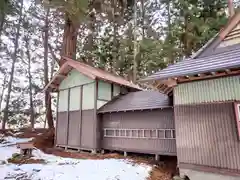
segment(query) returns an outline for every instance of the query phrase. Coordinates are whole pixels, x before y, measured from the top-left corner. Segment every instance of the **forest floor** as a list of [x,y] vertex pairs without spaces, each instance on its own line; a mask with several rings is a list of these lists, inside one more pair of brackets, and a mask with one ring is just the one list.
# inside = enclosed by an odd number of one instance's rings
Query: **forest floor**
[[[14,180],[18,179],[41,180],[55,179],[62,180],[69,179],[73,180],[77,179],[86,180],[133,180],[172,180],[172,175],[176,174],[176,158],[164,157],[161,163],[156,164],[153,157],[139,155],[133,154],[127,157],[127,158],[118,153],[97,154],[93,154],[85,152],[76,152],[64,151],[60,149],[53,148],[54,131],[43,129],[37,129],[33,131],[30,129],[23,129],[18,131],[10,130],[0,133],[0,179],[7,179]],[[27,142],[32,141],[36,148],[33,152],[33,157],[29,158],[12,158],[21,150],[17,149],[16,143],[23,142]]]

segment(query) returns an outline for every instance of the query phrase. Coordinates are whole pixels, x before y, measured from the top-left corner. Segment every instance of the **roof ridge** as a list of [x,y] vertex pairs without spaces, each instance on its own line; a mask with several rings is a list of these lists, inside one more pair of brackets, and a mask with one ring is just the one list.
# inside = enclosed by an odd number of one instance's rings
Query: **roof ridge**
[[[218,33],[217,33],[209,40],[198,50],[191,56],[191,58],[196,59],[200,55],[210,46],[219,38],[220,38],[218,43],[217,41],[215,46],[211,48],[214,49],[218,44],[222,42],[225,37],[234,29],[239,22],[240,20],[240,12],[236,12],[233,17],[231,17],[225,25],[220,29]],[[205,55],[208,56],[208,54]]]
[[[102,69],[98,67],[91,66],[88,64],[75,60],[72,59],[67,57],[62,57],[64,58],[68,61],[72,61],[72,62],[81,64],[83,66],[90,68],[96,69],[108,74],[113,76],[117,78],[120,78],[132,84],[137,85],[133,83],[133,82],[126,79],[122,76],[112,73],[111,73],[108,71]],[[94,75],[90,70],[89,73],[93,74]]]

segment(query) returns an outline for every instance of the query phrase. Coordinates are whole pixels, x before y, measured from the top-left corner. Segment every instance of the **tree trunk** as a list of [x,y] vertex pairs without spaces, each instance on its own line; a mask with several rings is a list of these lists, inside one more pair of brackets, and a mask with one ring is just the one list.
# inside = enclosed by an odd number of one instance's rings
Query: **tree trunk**
[[[45,20],[44,37],[44,82],[46,86],[49,82],[48,72],[48,48],[49,30],[49,20],[48,18],[50,9],[48,7],[46,14]],[[52,111],[51,98],[50,92],[49,91],[45,91],[45,101],[46,117],[48,124],[48,128],[52,128],[54,127]]]
[[133,31],[134,41],[134,51],[133,66],[133,82],[135,83],[137,79],[137,59],[138,49],[137,36],[136,32],[137,22],[137,7],[136,0],[135,0],[134,7],[134,28],[133,26],[134,32]]
[[0,97],[0,110],[1,112],[1,107],[3,99],[3,97],[6,87],[7,79],[7,75],[5,75],[4,78],[2,86],[2,91]]
[[31,128],[34,129],[34,123],[35,125],[34,119],[35,115],[34,114],[33,96],[32,91],[32,82],[31,67],[31,58],[29,48],[29,39],[27,39],[26,42],[26,51],[28,62],[28,72],[29,88],[29,93],[30,109],[30,118]]
[[171,26],[171,11],[170,7],[171,9],[170,3],[172,2],[168,1],[167,4],[167,14],[168,18],[167,16],[168,21],[166,22],[168,22],[167,27],[168,25],[168,30],[167,35],[168,33],[167,41],[168,45],[170,48],[170,50],[168,54],[168,62],[171,64],[173,64],[175,60],[175,58],[173,54],[173,48],[175,47],[170,46],[172,43],[172,36],[171,32],[172,34],[171,29],[172,29]]
[[110,59],[110,72],[115,73],[115,69],[116,67],[115,65],[117,61],[118,45],[117,39],[118,27],[117,21],[116,17],[117,19],[116,13],[117,15],[116,9],[117,11],[117,4],[116,0],[111,0],[112,14],[113,31],[113,40],[112,57],[114,58]]
[[183,41],[184,45],[184,49],[183,49],[185,57],[189,57],[191,54],[192,49],[189,38],[188,39],[189,29],[188,16],[190,15],[186,14],[185,13],[184,20],[184,29],[185,33],[184,31]]
[[76,55],[77,43],[78,30],[79,26],[71,20],[67,14],[66,14],[64,30],[63,41],[61,53],[61,56],[65,56],[74,59],[76,59]]
[[[86,50],[87,63],[92,66],[93,66],[93,58],[91,52],[92,54],[94,43],[94,39],[95,23],[95,16],[94,12],[90,12],[88,21],[88,28],[90,31],[90,32],[87,37],[87,41],[85,45],[84,50]],[[90,8],[92,8],[91,6]]]
[[142,14],[142,39],[146,38],[145,37],[145,13],[144,2],[146,1],[142,0],[141,0],[141,4]]
[[19,45],[20,29],[22,21],[23,2],[23,0],[20,1],[21,6],[20,4],[19,18],[17,26],[16,36],[14,44],[14,53],[12,57],[12,64],[11,68],[10,79],[8,84],[8,88],[6,100],[6,105],[4,110],[4,114],[2,126],[2,129],[5,129],[6,123],[8,119],[8,115],[10,98],[12,87],[13,79],[14,77],[15,63],[17,59],[18,47]]
[[1,44],[1,39],[3,28],[5,21],[5,16],[6,16],[4,12],[3,13],[2,11],[1,15],[0,19],[1,17],[0,22],[0,46]]

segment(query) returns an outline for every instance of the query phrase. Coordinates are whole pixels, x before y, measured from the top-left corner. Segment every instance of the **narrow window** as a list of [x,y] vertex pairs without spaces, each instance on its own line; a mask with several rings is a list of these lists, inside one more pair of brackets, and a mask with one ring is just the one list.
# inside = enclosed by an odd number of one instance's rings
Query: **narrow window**
[[131,137],[131,131],[133,130],[128,130],[130,129],[126,130],[126,137],[130,137],[129,138]]
[[120,134],[121,137],[126,137],[125,131],[126,133],[125,129],[121,129],[119,134]]
[[144,137],[149,138],[151,138],[151,130],[145,130]]
[[143,138],[144,136],[144,131],[142,130],[138,130],[138,138]]
[[236,119],[238,135],[239,141],[240,139],[240,103],[235,103],[235,111]]
[[119,137],[120,135],[120,130],[116,130],[115,132],[115,134],[116,132],[115,137]]
[[157,138],[157,130],[150,130],[150,137],[153,138]]
[[165,139],[165,130],[161,129],[162,130],[158,130],[158,137],[157,138],[161,139]]
[[138,138],[138,130],[132,130],[132,137],[134,138]]
[[172,130],[165,130],[165,138],[168,139],[172,139]]
[[114,130],[108,129],[106,129],[105,132],[105,137],[110,137],[114,136]]
[[172,136],[175,140],[176,137],[175,132],[175,130],[172,130]]

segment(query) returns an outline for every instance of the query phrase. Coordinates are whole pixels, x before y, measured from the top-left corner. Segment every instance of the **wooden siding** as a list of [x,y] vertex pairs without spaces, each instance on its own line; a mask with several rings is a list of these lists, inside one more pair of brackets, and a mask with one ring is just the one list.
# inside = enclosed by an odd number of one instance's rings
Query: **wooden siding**
[[92,149],[96,148],[95,140],[96,136],[96,129],[93,127],[96,127],[95,123],[97,122],[94,119],[94,111],[93,109],[91,110],[86,110],[82,111],[82,124],[81,141],[81,147],[85,149]]
[[86,76],[77,71],[78,70],[73,69],[72,71],[68,73],[68,75],[61,83],[59,87],[60,90],[65,89],[67,89],[73,87],[79,86],[84,84],[88,84],[89,83],[94,82],[94,80],[89,78]]
[[80,119],[81,117],[81,113],[78,109],[78,111],[70,111],[69,114],[69,123],[68,128],[69,126],[68,133],[68,145],[72,147],[78,147],[82,146],[80,144],[80,132],[82,127],[81,126],[80,121],[81,123]]
[[58,112],[63,112],[67,111],[68,107],[68,90],[62,90],[60,91],[59,92],[59,99],[58,108]]
[[[169,108],[168,109],[158,110],[151,110],[128,112],[122,112],[110,113],[102,114],[102,128],[131,129],[175,129],[174,122],[173,113],[173,109]],[[161,139],[135,138],[113,137],[103,137],[102,148],[106,149],[119,150],[123,150],[133,152],[147,153],[160,154],[176,155],[176,143],[175,139]]]
[[115,84],[113,86],[113,96],[118,96],[120,93],[120,86]]
[[240,43],[240,25],[237,25],[224,39],[218,46],[217,48],[219,48],[233,45],[238,44]]
[[228,169],[240,169],[240,142],[238,139],[235,116],[234,107],[234,103],[229,102],[227,103],[222,103],[195,105],[187,105],[175,106],[174,110],[175,114],[176,136],[178,160],[180,164],[181,163],[195,164]]
[[109,101],[97,100],[97,109],[98,109],[107,103]]
[[175,105],[188,104],[195,104],[212,102],[225,101],[236,100],[240,100],[240,77],[238,76],[231,76],[233,77],[229,77],[214,79],[201,81],[191,82],[192,83],[179,84],[174,90],[174,103]]
[[87,84],[83,86],[83,95],[82,110],[85,110],[94,109],[94,100],[95,102],[94,96],[94,92],[95,84],[93,83],[89,84]]
[[67,137],[68,121],[68,116],[67,118],[68,113],[66,112],[59,112],[58,114],[57,133],[57,140],[56,145],[67,145]]
[[80,110],[80,104],[81,98],[80,100],[81,96],[81,87],[79,86],[77,87],[71,88],[70,91],[70,99],[69,110],[72,111]]
[[105,100],[109,100],[107,101],[111,100],[112,96],[111,95],[111,90],[112,92],[111,88],[111,84],[107,82],[101,81],[99,79],[98,84],[98,99]]

